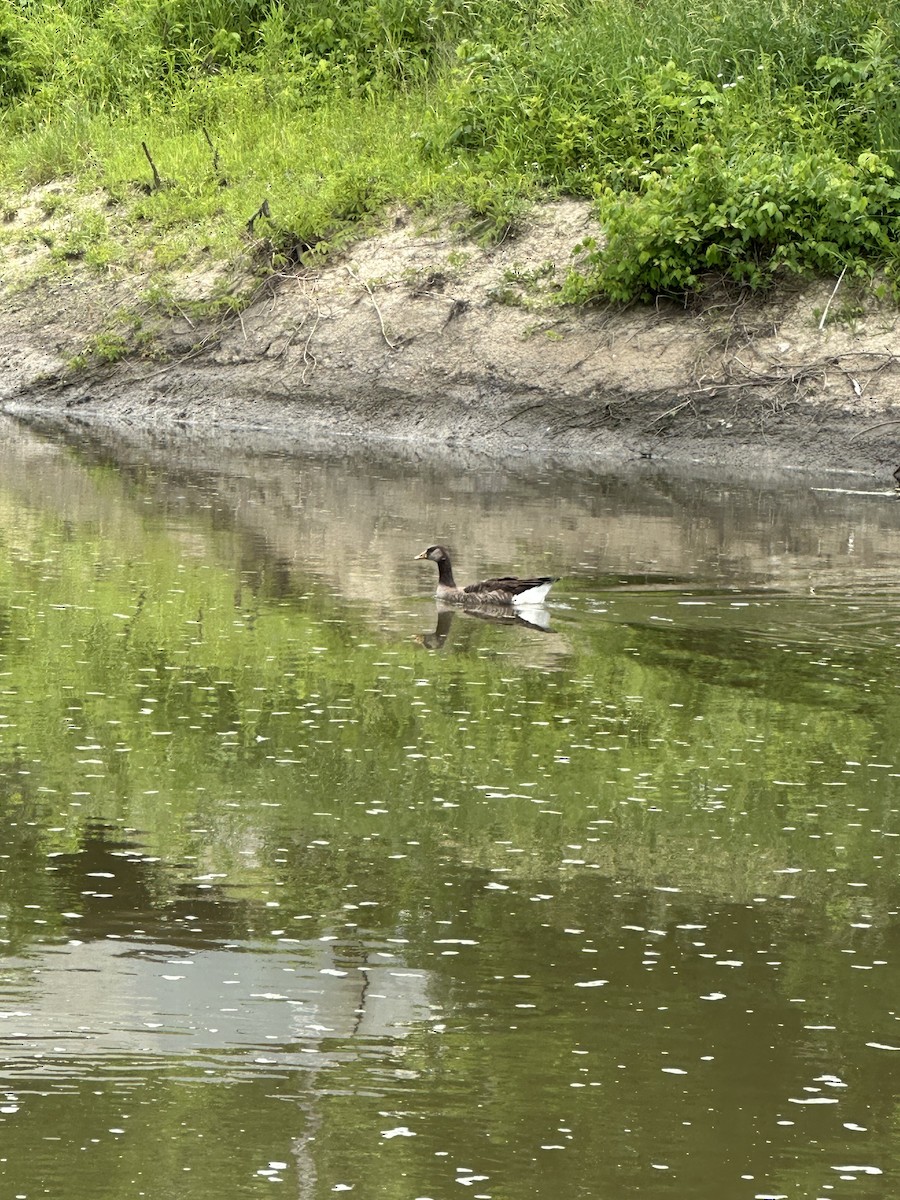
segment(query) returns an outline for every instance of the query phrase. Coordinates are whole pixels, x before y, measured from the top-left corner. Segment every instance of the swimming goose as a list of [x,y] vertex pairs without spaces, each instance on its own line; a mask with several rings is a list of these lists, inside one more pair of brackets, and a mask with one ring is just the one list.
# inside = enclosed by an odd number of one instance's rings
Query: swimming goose
[[438,600],[469,605],[541,605],[556,577],[538,577],[523,579],[512,577],[495,578],[477,582],[461,588],[455,584],[449,552],[445,546],[434,545],[415,556],[416,560],[429,559],[437,564],[439,574],[436,595]]

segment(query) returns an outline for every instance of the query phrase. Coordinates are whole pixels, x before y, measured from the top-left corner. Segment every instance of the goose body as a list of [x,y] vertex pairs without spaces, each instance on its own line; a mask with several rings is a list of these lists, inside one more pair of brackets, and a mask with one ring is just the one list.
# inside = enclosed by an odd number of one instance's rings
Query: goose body
[[485,606],[496,605],[533,606],[542,604],[556,577],[534,577],[530,578],[500,577],[477,582],[464,587],[457,586],[454,579],[449,552],[445,546],[434,545],[414,557],[418,560],[429,559],[438,565],[438,581],[436,596],[438,600],[472,606]]

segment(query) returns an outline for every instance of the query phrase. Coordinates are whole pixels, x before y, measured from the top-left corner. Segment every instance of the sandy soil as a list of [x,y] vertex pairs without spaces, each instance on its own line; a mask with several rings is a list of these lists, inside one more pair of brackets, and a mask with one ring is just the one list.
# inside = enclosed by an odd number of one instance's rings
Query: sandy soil
[[[584,236],[599,236],[587,205],[567,199],[541,206],[516,235],[487,250],[444,229],[423,229],[405,212],[342,256],[276,274],[258,288],[255,299],[240,315],[204,321],[189,316],[190,304],[227,285],[220,270],[191,267],[168,280],[177,300],[166,317],[146,305],[146,279],[134,274],[100,276],[80,268],[49,276],[40,270],[40,249],[6,256],[0,280],[0,407],[16,416],[66,414],[79,421],[253,429],[293,439],[413,440],[420,445],[464,445],[490,453],[621,460],[639,458],[862,471],[888,483],[900,460],[900,313],[845,284],[833,295],[835,282],[796,285],[761,300],[734,292],[710,297],[692,309],[670,303],[609,309],[560,307],[552,299]],[[137,312],[150,358],[130,354],[116,363],[70,369],[71,357],[94,345],[95,334],[133,328]],[[22,208],[15,219],[38,224],[41,209]]]

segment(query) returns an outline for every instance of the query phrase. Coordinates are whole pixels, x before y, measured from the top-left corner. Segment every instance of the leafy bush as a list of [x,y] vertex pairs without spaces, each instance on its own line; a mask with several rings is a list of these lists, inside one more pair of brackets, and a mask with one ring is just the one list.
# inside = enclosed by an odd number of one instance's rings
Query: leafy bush
[[849,164],[825,147],[786,155],[772,150],[737,149],[730,154],[711,141],[691,148],[681,170],[645,176],[640,194],[604,189],[598,200],[598,214],[609,235],[605,246],[583,245],[584,268],[571,274],[566,291],[567,299],[582,300],[602,295],[622,300],[698,290],[704,272],[713,271],[756,288],[768,283],[779,270],[837,272],[847,265],[861,273],[870,262],[894,260],[891,234],[900,221],[900,191],[891,168],[870,151],[860,155],[856,164]]
[[[747,138],[746,105],[738,94],[712,98],[707,83],[698,81],[694,108],[680,102],[676,110],[691,121],[680,147],[677,127],[656,139],[657,153],[630,154],[596,186],[598,219],[609,234],[604,247],[585,246],[582,267],[569,281],[567,295],[578,300],[601,295],[623,300],[699,289],[703,274],[711,270],[756,288],[768,284],[779,270],[864,273],[880,265],[892,275],[897,258],[896,235],[900,226],[900,188],[897,181],[897,120],[893,73],[897,63],[884,30],[875,26],[862,41],[857,59],[822,56],[816,62],[809,90],[801,97],[792,89],[767,110],[758,109]],[[658,88],[649,91],[648,114],[658,109]],[[691,88],[683,76],[681,94]],[[646,116],[635,127],[647,126]]]

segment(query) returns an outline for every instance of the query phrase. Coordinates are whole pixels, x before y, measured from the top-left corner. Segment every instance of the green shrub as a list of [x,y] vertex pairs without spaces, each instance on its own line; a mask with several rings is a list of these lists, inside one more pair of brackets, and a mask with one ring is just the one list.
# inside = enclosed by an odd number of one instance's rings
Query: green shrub
[[583,268],[571,274],[566,289],[567,298],[581,301],[602,295],[621,300],[698,290],[704,273],[712,271],[755,288],[769,283],[779,270],[835,273],[846,267],[861,273],[869,263],[893,260],[892,232],[900,221],[900,193],[891,168],[870,151],[860,155],[856,164],[849,164],[825,147],[785,154],[770,150],[739,149],[727,154],[719,144],[709,141],[691,148],[680,171],[646,175],[640,193],[604,189],[598,200],[598,215],[609,234],[605,246],[585,245]]

